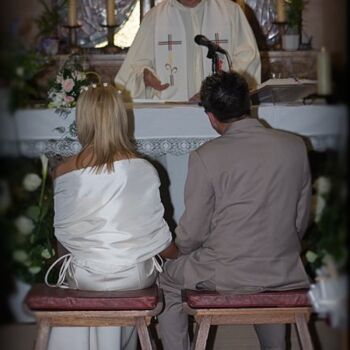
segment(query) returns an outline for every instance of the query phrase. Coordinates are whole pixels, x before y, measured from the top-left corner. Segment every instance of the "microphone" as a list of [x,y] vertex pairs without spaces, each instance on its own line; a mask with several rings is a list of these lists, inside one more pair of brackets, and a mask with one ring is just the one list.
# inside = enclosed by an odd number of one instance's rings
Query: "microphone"
[[216,43],[211,41],[203,35],[199,34],[195,36],[194,40],[197,44],[201,46],[205,46],[212,52],[219,52],[226,55],[227,53],[226,51],[217,44]]

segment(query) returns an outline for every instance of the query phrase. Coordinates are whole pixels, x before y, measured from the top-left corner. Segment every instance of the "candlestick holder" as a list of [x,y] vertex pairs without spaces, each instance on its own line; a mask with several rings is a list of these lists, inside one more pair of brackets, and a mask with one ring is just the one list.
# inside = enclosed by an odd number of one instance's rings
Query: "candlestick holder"
[[114,24],[116,25],[102,24],[101,23],[101,27],[106,28],[107,28],[107,45],[102,48],[104,52],[113,54],[114,53],[119,53],[123,50],[122,49],[114,44],[114,40],[115,28],[116,28],[120,25]]
[[83,25],[79,24],[75,24],[77,25],[64,25],[63,27],[68,29],[68,49],[69,53],[74,54],[79,53],[81,49],[80,48],[77,43],[77,30]]
[[286,27],[288,23],[289,22],[283,21],[284,22],[279,21],[275,21],[271,23],[275,24],[278,27],[277,42],[275,45],[275,49],[278,50],[282,50],[283,48],[282,38],[283,36],[286,32]]

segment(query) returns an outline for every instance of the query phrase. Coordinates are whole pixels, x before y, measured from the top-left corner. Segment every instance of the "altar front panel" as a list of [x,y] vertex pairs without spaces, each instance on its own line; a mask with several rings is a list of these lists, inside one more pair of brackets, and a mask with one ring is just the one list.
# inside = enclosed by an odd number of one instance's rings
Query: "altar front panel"
[[[141,104],[128,105],[128,113],[131,124],[131,132],[136,141],[138,149],[141,153],[150,157],[164,168],[168,178],[171,203],[174,211],[174,218],[177,222],[184,208],[183,197],[184,186],[187,170],[188,154],[205,142],[218,136],[211,126],[203,108],[190,104],[185,105],[164,103],[156,104],[145,103]],[[3,113],[1,124],[1,154],[23,155],[34,157],[44,153],[50,156],[57,154],[67,156],[77,153],[81,148],[76,136],[73,110],[66,116],[57,115],[54,110],[44,109],[32,110],[19,110],[13,116]],[[288,131],[302,136],[309,142],[309,146],[317,150],[338,149],[345,143],[345,136],[347,111],[345,106],[263,105],[253,109],[253,114],[257,115],[263,123],[275,128]]]

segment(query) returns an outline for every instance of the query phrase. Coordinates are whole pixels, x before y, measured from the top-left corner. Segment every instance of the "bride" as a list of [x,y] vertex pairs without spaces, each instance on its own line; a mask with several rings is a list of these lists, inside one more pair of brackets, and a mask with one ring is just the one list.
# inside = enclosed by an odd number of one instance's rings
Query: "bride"
[[[167,223],[163,219],[164,209],[160,199],[159,189],[160,183],[157,172],[149,162],[137,155],[128,137],[128,120],[124,105],[117,89],[106,84],[102,86],[95,85],[82,92],[77,102],[76,115],[77,136],[82,146],[80,153],[55,167],[54,174],[55,237],[68,253],[56,261],[62,260],[59,279],[56,284],[49,284],[48,278],[52,265],[45,278],[48,285],[88,290],[126,290],[146,288],[154,283],[161,268],[155,256],[159,254],[162,258],[176,258],[177,249],[173,242]],[[136,349],[137,335],[134,327],[75,327],[69,328],[53,327],[50,337],[49,350],[69,349],[82,350]]]

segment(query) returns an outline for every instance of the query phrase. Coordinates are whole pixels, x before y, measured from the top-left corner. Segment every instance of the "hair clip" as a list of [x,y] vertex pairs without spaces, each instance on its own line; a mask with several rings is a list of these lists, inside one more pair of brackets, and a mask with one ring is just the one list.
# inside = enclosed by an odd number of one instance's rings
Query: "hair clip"
[[108,83],[104,82],[103,85],[103,87],[107,87],[108,85]]
[[98,86],[96,84],[92,84],[92,88],[96,88]]
[[88,91],[88,87],[86,86],[84,86],[83,89],[84,91]]

